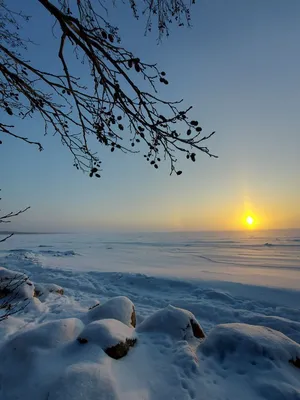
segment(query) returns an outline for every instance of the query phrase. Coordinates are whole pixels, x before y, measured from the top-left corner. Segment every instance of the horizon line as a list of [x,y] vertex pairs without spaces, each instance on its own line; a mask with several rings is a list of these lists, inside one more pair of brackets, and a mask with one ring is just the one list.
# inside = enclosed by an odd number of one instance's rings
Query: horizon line
[[208,233],[235,232],[252,233],[256,232],[277,231],[296,231],[300,230],[300,227],[297,228],[280,228],[250,229],[236,229],[228,230],[230,229],[220,230],[184,230],[130,230],[116,230],[88,231],[52,231],[48,232],[42,231],[0,231],[0,235],[11,235],[9,234],[18,235],[47,235],[51,234],[55,235],[62,234],[90,234],[113,233],[125,234],[134,233],[140,234],[145,233],[163,233],[167,234],[176,233]]

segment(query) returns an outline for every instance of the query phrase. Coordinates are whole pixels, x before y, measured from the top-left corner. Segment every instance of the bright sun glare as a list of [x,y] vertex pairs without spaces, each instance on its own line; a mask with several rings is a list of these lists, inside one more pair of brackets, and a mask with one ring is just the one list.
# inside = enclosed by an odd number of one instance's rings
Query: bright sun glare
[[255,222],[254,221],[253,217],[249,216],[247,216],[246,221],[248,225],[251,225]]

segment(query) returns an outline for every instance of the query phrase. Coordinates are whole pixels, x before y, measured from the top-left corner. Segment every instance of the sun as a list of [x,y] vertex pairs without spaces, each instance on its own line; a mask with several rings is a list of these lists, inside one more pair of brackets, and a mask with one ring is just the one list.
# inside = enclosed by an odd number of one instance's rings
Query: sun
[[249,226],[253,225],[254,221],[254,218],[253,217],[249,215],[249,216],[246,217],[246,222]]

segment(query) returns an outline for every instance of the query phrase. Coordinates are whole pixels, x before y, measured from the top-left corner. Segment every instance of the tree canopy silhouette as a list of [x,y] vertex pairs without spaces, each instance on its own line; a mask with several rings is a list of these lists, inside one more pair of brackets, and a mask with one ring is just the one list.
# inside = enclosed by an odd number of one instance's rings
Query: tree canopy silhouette
[[[161,160],[168,160],[170,164],[170,173],[182,174],[176,167],[178,153],[183,152],[190,161],[195,162],[197,151],[215,157],[204,143],[215,133],[214,132],[204,135],[198,121],[189,118],[188,113],[192,107],[182,108],[181,101],[170,101],[162,99],[159,95],[159,85],[169,85],[167,74],[156,65],[144,61],[123,46],[118,28],[109,23],[105,0],[36,0],[36,5],[42,7],[51,17],[56,30],[53,39],[57,45],[57,56],[62,70],[58,74],[50,70],[42,70],[25,58],[29,47],[34,45],[22,36],[22,25],[29,22],[30,17],[26,15],[26,2],[22,3],[23,10],[12,10],[12,3],[0,0],[0,106],[5,112],[5,117],[0,124],[3,139],[8,135],[37,146],[39,150],[43,149],[42,144],[34,140],[28,135],[15,131],[14,119],[25,119],[33,117],[38,114],[43,120],[45,132],[59,135],[62,142],[73,155],[75,168],[90,172],[90,176],[100,177],[102,169],[95,139],[103,146],[108,147],[111,152],[120,151],[131,153],[142,152],[145,158],[154,168],[158,168]],[[151,30],[156,21],[160,39],[169,33],[169,25],[173,20],[179,25],[190,25],[190,8],[195,0],[127,0],[135,19],[142,14],[146,17],[146,30]],[[70,48],[74,53],[76,62],[85,64],[90,84],[85,86],[73,71],[74,58],[70,59]]]

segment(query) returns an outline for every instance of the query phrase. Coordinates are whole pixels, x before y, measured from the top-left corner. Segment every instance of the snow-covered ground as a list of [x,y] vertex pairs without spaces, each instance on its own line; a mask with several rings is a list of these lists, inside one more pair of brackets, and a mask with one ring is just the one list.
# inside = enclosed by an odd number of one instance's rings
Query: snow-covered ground
[[[300,399],[300,314],[300,233],[292,231],[288,233],[232,234],[152,234],[107,236],[101,235],[61,235],[17,236],[5,244],[6,248],[1,251],[0,266],[25,273],[33,283],[24,293],[30,301],[25,310],[0,323],[0,399],[76,399],[202,399]],[[134,342],[127,355],[117,361],[107,354],[104,349],[127,339]],[[191,319],[198,321],[207,338],[196,337],[188,326]],[[132,327],[131,310],[133,306],[136,314],[136,328]],[[101,306],[88,310],[100,302]],[[60,286],[65,291],[61,296]]]

